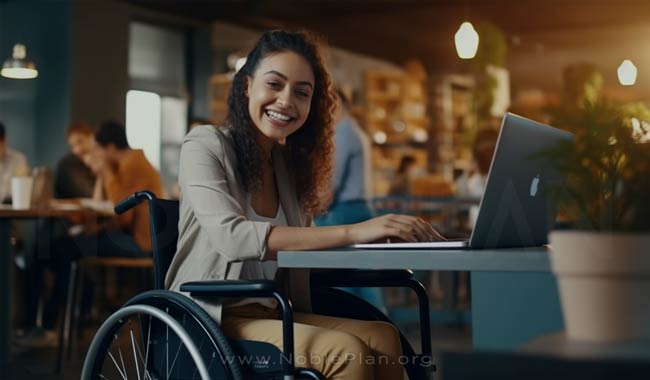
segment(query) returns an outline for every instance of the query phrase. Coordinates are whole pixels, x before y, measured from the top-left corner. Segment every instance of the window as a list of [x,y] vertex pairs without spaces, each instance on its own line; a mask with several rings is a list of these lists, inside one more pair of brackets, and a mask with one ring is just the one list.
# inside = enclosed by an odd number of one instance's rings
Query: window
[[140,22],[133,22],[130,27],[129,66],[130,86],[132,90],[127,93],[127,137],[131,146],[138,149],[143,149],[147,158],[161,173],[167,192],[174,195],[177,181],[180,145],[187,130],[187,119],[188,103],[186,99],[186,81],[185,36],[182,30],[167,28]]
[[128,144],[133,148],[143,149],[145,156],[156,169],[160,171],[161,167],[161,98],[157,93],[134,90],[127,92],[126,103],[126,129]]

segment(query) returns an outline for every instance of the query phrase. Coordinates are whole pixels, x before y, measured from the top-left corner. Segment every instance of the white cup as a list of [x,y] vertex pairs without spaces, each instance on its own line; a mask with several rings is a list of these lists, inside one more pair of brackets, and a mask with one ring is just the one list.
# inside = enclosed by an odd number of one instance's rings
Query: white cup
[[29,209],[31,205],[31,197],[32,191],[33,181],[32,177],[12,177],[11,182],[12,205],[14,209]]

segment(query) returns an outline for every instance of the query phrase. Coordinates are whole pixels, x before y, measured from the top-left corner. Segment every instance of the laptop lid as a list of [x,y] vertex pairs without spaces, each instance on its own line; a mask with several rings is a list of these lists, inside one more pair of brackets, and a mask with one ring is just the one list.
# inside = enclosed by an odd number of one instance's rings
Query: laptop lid
[[556,207],[548,198],[545,193],[550,186],[556,185],[562,180],[559,172],[554,169],[549,159],[539,154],[558,143],[572,140],[572,134],[513,114],[507,113],[503,120],[489,172],[485,190],[480,203],[478,216],[468,244],[472,248],[497,248],[546,245],[548,231],[554,225],[556,214]]
[[562,180],[560,174],[553,168],[549,158],[539,154],[560,142],[571,141],[573,134],[509,113],[503,119],[476,221],[469,241],[382,243],[356,244],[352,247],[367,249],[419,249],[498,248],[540,246],[547,243],[547,234],[555,221],[556,207],[545,195],[547,189]]

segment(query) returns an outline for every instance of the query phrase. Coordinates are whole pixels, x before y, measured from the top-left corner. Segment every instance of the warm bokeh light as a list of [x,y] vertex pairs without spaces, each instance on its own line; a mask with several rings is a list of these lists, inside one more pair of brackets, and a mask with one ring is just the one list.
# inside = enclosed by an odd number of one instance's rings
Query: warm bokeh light
[[619,81],[621,85],[630,86],[635,84],[637,75],[637,69],[635,65],[631,61],[626,59],[621,64],[618,68],[617,72]]
[[385,144],[387,141],[387,136],[385,132],[382,131],[378,131],[374,133],[373,137],[373,141],[377,144]]
[[424,143],[429,140],[428,139],[428,134],[426,130],[422,128],[418,128],[413,132],[412,137],[413,141],[417,142],[418,143]]
[[455,35],[455,45],[457,52],[458,56],[462,59],[472,59],[476,54],[478,48],[479,42],[479,36],[471,23],[466,21],[462,23]]
[[245,64],[247,60],[247,58],[246,57],[242,57],[238,59],[237,58],[235,65],[235,72],[238,72]]
[[2,70],[0,71],[0,75],[7,78],[16,79],[32,79],[37,77],[38,73],[33,62],[27,61],[26,56],[26,47],[22,44],[14,44],[12,56],[3,63]]
[[32,79],[38,77],[38,71],[34,69],[30,68],[3,68],[0,73],[4,77],[14,79]]

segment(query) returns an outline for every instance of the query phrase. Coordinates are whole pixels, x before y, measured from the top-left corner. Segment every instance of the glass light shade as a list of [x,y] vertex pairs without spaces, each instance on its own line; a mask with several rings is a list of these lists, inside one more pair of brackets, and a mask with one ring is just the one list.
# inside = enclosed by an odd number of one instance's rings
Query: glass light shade
[[471,23],[466,21],[462,23],[455,35],[455,45],[458,56],[462,59],[469,59],[473,58],[476,54],[478,48],[479,42],[479,36]]
[[626,59],[621,64],[617,69],[618,77],[620,84],[627,86],[634,85],[636,81],[637,73],[637,69],[635,65],[631,61]]
[[26,60],[26,49],[24,45],[20,44],[14,45],[12,57],[6,60],[3,64],[0,74],[4,77],[15,79],[30,79],[38,77],[38,72],[35,67],[34,63]]

